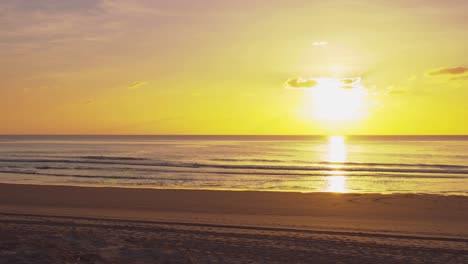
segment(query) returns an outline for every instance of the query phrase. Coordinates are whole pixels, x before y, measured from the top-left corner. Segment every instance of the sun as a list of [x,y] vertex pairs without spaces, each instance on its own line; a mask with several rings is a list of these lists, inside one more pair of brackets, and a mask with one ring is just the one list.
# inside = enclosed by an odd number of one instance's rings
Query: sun
[[316,78],[317,85],[307,91],[307,102],[306,102],[308,110],[316,119],[328,122],[343,122],[360,120],[364,117],[367,111],[365,102],[367,94],[367,90],[360,84],[360,78]]

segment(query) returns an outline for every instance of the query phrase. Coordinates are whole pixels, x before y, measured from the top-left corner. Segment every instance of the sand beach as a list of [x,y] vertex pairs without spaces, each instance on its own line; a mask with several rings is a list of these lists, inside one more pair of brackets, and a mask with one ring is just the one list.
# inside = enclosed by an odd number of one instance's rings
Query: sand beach
[[375,194],[302,193],[140,189],[132,188],[79,187],[0,184],[0,263],[233,263],[466,263],[468,259],[468,197],[406,194],[385,195]]

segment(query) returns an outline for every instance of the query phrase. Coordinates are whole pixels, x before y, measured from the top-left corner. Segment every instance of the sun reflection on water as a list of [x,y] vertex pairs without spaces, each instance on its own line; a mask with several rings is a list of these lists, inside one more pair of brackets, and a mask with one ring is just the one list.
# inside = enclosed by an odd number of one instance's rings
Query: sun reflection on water
[[346,188],[346,177],[344,176],[328,176],[326,177],[327,183],[327,187],[325,191],[327,192],[331,192],[344,193],[347,191]]
[[347,155],[346,149],[345,138],[342,136],[330,136],[328,139],[328,162],[334,162],[338,163],[345,162],[346,160],[346,153]]
[[328,154],[327,161],[333,163],[330,166],[332,170],[330,172],[330,176],[326,176],[327,183],[326,192],[335,192],[344,193],[347,191],[346,186],[346,177],[340,169],[342,168],[342,163],[346,161],[347,153],[345,139],[343,136],[330,136],[328,139]]

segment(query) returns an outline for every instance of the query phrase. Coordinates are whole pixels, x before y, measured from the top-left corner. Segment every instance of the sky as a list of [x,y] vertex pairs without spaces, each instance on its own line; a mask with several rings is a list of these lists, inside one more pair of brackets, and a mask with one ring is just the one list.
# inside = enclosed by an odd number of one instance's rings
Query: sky
[[468,44],[468,1],[462,0],[346,0],[311,1],[307,0],[251,0],[247,1],[185,0],[150,1],[136,0],[97,1],[45,0],[1,0],[0,7],[0,134],[270,134],[274,135],[315,134],[468,134],[468,106],[468,59],[466,55]]

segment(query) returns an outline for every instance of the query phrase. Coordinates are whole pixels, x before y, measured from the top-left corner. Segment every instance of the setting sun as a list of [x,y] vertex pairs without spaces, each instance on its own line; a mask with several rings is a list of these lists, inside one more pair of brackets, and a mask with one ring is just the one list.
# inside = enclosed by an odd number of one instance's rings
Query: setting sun
[[327,121],[350,121],[362,118],[365,113],[365,106],[364,101],[366,94],[365,89],[359,84],[352,86],[343,86],[343,84],[340,80],[334,79],[323,79],[315,89],[311,91],[310,97],[314,113],[315,116],[319,119]]
[[305,99],[300,114],[317,121],[322,124],[335,124],[350,123],[361,120],[368,114],[369,108],[368,91],[361,83],[361,78],[313,78],[305,79],[301,78],[289,80],[285,88],[301,88],[306,90]]

